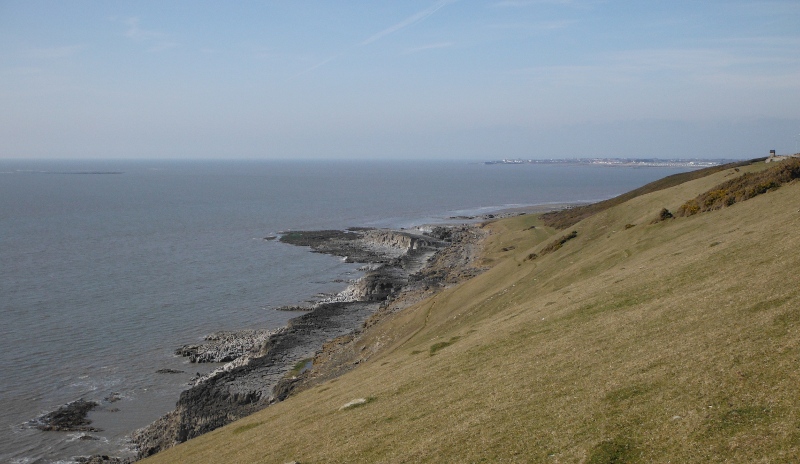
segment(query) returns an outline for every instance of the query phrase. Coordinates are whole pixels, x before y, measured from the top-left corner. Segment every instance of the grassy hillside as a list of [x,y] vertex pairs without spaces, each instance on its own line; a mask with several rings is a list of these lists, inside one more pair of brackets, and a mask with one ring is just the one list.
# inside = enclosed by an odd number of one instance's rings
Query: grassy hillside
[[[306,391],[258,413],[148,459],[146,463],[247,462],[279,463],[360,462],[798,462],[800,455],[800,184],[797,180],[778,189],[719,210],[652,223],[663,207],[675,212],[682,204],[739,175],[768,167],[761,163],[723,171],[643,195],[598,212],[562,231],[544,227],[538,217],[524,216],[492,223],[483,261],[492,269],[374,325],[360,343],[379,354],[342,377]],[[540,251],[574,230],[578,234],[548,254]],[[341,409],[355,399],[366,399],[361,405]]]
[[747,166],[756,163],[763,162],[764,158],[732,163],[671,175],[647,184],[641,187],[613,198],[599,202],[567,209],[543,214],[542,218],[545,225],[561,229],[566,228],[597,213],[621,204],[639,196],[676,186],[689,181],[702,178],[714,173],[734,168]]

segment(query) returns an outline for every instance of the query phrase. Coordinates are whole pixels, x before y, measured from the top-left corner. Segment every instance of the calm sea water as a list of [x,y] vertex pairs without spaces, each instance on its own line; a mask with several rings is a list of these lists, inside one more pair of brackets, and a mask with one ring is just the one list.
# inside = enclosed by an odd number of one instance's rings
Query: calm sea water
[[[444,220],[449,216],[482,212],[513,206],[605,199],[684,169],[535,165],[487,165],[463,162],[241,161],[0,161],[0,384],[0,462],[69,462],[72,457],[94,453],[120,455],[126,447],[125,436],[173,408],[179,392],[194,374],[216,366],[190,365],[172,355],[174,349],[216,330],[282,326],[293,314],[274,311],[274,307],[302,302],[317,294],[342,290],[341,280],[359,276],[355,265],[262,238],[283,230],[333,228],[356,226],[405,227]],[[26,425],[27,421],[78,398],[101,401],[101,408],[90,415],[100,440],[80,440],[80,433],[41,432]],[[184,370],[184,374],[155,374],[161,368]],[[112,403],[102,401],[113,394],[122,398]]]

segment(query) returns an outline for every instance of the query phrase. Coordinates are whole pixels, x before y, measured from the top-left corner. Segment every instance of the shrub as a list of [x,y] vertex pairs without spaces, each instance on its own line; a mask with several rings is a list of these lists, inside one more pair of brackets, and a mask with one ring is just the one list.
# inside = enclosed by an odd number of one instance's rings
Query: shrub
[[666,220],[674,218],[674,215],[666,208],[662,208],[658,215],[655,219],[651,221],[651,224],[655,224]]
[[746,173],[738,177],[722,183],[712,189],[685,203],[678,209],[677,216],[690,216],[702,212],[717,210],[771,191],[778,188],[782,185],[800,177],[800,159],[791,159],[781,162],[776,166],[757,173]]
[[574,230],[572,232],[552,242],[545,247],[541,250],[540,255],[545,255],[553,252],[559,249],[568,241],[573,239],[577,237],[578,232]]
[[688,201],[679,207],[677,211],[677,216],[689,216],[700,212],[700,207],[697,200],[693,199]]

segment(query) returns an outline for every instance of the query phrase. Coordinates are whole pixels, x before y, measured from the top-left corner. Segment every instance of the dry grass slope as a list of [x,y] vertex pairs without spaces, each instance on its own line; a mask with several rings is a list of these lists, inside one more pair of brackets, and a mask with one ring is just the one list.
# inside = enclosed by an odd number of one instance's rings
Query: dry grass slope
[[[800,369],[800,181],[717,211],[650,224],[663,208],[671,210],[726,181],[767,166],[756,164],[725,170],[633,198],[599,212],[574,225],[581,232],[566,245],[533,261],[525,258],[556,238],[558,231],[544,226],[538,217],[524,216],[493,223],[483,258],[490,270],[371,326],[361,342],[380,353],[344,376],[308,390],[242,420],[149,458],[146,463],[287,463],[548,462],[559,463],[670,462],[800,462]],[[356,398],[371,399],[357,408],[339,409]]]

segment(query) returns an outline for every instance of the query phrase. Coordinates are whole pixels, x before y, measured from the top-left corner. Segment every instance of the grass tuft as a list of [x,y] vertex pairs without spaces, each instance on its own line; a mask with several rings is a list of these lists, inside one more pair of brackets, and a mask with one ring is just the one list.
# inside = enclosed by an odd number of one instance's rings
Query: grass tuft
[[650,387],[641,385],[633,385],[611,391],[605,396],[605,400],[612,403],[617,403],[636,397],[640,396],[646,393],[650,390]]
[[633,462],[633,454],[634,448],[632,444],[624,439],[617,438],[612,440],[604,440],[597,444],[591,451],[586,463],[589,464],[619,464]]
[[254,422],[256,423],[252,423],[241,426],[235,428],[232,432],[234,435],[239,434],[257,427],[263,424],[263,422]]
[[771,408],[760,406],[745,407],[732,409],[722,412],[717,416],[711,418],[708,422],[707,430],[709,434],[731,435],[743,429],[750,428],[756,425],[764,424],[769,422],[772,416],[772,412]]
[[540,255],[545,255],[553,252],[558,250],[567,242],[577,237],[578,232],[574,230],[572,232],[552,242],[545,247],[540,251]]
[[445,342],[440,342],[430,346],[429,352],[430,356],[432,356],[438,351],[451,345],[457,341],[460,337],[456,336],[453,336],[449,341]]

